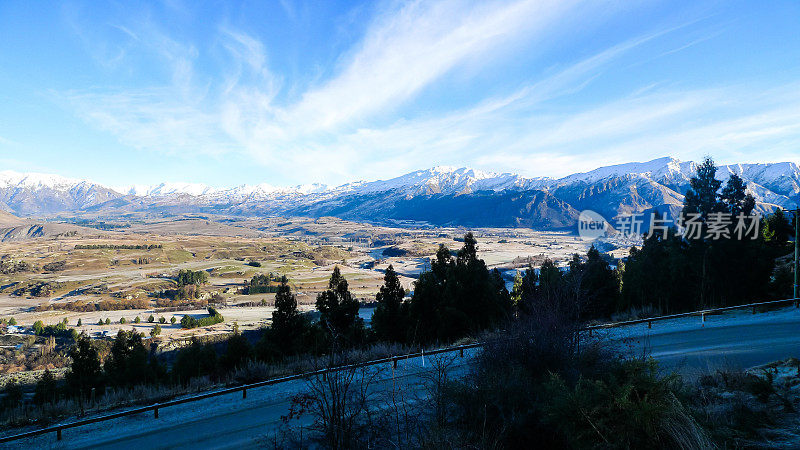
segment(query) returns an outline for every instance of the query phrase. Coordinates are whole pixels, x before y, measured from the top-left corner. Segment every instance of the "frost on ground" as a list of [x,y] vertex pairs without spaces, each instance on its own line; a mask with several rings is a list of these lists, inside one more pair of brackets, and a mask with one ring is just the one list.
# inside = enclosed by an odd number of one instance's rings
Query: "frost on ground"
[[736,448],[800,448],[800,362],[795,358],[787,359],[744,371],[717,371],[701,378],[692,396],[693,401],[700,420],[704,421],[712,432],[717,442],[724,443],[723,447]]

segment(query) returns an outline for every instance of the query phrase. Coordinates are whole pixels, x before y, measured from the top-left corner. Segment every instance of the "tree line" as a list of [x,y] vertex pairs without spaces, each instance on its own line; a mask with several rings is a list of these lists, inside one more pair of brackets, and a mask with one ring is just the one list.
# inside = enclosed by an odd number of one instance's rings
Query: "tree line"
[[[791,297],[792,265],[777,263],[777,259],[791,253],[790,234],[793,227],[780,208],[760,221],[760,230],[755,239],[736,239],[734,232],[734,223],[727,225],[730,238],[718,239],[687,239],[679,235],[675,228],[670,228],[666,236],[654,234],[645,240],[640,248],[632,248],[629,256],[620,267],[621,295],[618,310],[649,307],[665,313],[735,305],[754,301]],[[721,181],[716,179],[716,167],[710,158],[706,158],[691,181],[683,206],[683,212],[700,214],[702,230],[708,229],[710,218],[719,213],[751,215],[756,205],[754,198],[746,192],[747,185],[737,174],[731,174],[724,187]]]
[[75,250],[104,249],[112,249],[135,250],[146,250],[159,249],[163,248],[163,244],[76,244],[74,247]]

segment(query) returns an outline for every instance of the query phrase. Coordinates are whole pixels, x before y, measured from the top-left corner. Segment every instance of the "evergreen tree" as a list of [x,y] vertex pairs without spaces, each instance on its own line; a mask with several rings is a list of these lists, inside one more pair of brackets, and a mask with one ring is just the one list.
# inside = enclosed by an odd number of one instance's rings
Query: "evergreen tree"
[[489,271],[483,260],[476,258],[477,243],[469,232],[464,239],[464,245],[454,260],[446,246],[441,245],[431,266],[431,270],[421,274],[415,285],[414,295],[409,306],[411,321],[411,339],[417,342],[428,343],[438,341],[446,342],[493,326],[509,316],[511,311],[511,299],[499,272]]
[[348,283],[340,271],[336,265],[329,281],[328,289],[317,296],[316,307],[320,314],[320,324],[337,343],[343,340],[353,343],[360,341],[363,334],[363,321],[358,316],[359,303],[352,295],[349,289]]
[[56,400],[57,392],[56,380],[52,373],[49,369],[46,368],[42,376],[38,381],[35,389],[34,402],[39,405],[42,405],[46,403],[52,403]]
[[282,276],[275,298],[275,310],[272,315],[272,323],[271,327],[277,335],[284,337],[288,337],[299,331],[297,328],[299,324],[300,316],[297,307],[297,303],[295,295],[291,291],[287,277]]
[[[519,287],[515,284],[514,289],[518,289],[518,299],[516,302],[515,306],[518,313],[527,314],[532,312],[531,307],[539,293],[539,276],[536,270],[530,265],[529,265],[521,276]],[[514,300],[512,296],[512,301]]]
[[380,289],[376,297],[377,306],[372,317],[372,328],[378,339],[391,342],[401,342],[405,341],[407,330],[407,312],[408,304],[403,302],[406,292],[400,282],[399,278],[392,265],[389,265],[384,276],[384,285]]
[[251,358],[253,349],[248,340],[239,332],[235,332],[227,341],[226,346],[226,351],[221,360],[222,367],[226,369],[232,369],[241,365]]
[[765,218],[762,228],[762,236],[768,244],[778,247],[785,247],[793,230],[788,219],[781,208],[776,208],[776,210]]
[[477,260],[477,242],[471,231],[465,234],[463,242],[463,247],[458,251],[457,256],[457,262],[464,265],[468,264]]
[[81,335],[72,349],[70,353],[72,360],[71,366],[65,377],[68,385],[73,393],[83,396],[87,396],[90,392],[92,388],[101,388],[101,366],[98,353],[91,341],[87,336]]
[[104,365],[104,371],[109,384],[120,386],[130,386],[135,384],[155,381],[148,360],[148,352],[143,342],[141,334],[135,331],[129,331],[119,330]]
[[218,360],[216,351],[213,346],[200,344],[197,340],[193,339],[191,345],[183,348],[179,350],[172,370],[172,374],[175,380],[183,385],[188,384],[191,378],[202,376],[214,376],[217,372]]
[[287,278],[283,276],[277,289],[275,303],[276,309],[273,313],[271,327],[264,330],[254,350],[255,355],[260,359],[266,361],[274,361],[288,355],[296,354],[302,351],[315,352],[315,346],[309,342],[312,329],[307,318],[298,312],[296,297],[292,292]]
[[585,262],[576,254],[570,262],[569,281],[575,295],[580,317],[584,319],[607,318],[617,308],[619,292],[619,282],[614,271],[610,267],[608,262],[592,244],[587,253]]
[[723,207],[718,198],[718,192],[722,182],[716,179],[716,174],[717,168],[713,161],[710,157],[706,157],[701,165],[697,167],[696,176],[690,179],[690,188],[685,195],[683,213],[699,213],[706,219],[710,213],[722,211]]
[[23,391],[20,385],[13,381],[9,381],[5,386],[3,390],[3,394],[2,403],[5,408],[15,408],[22,405],[24,397]]
[[540,268],[539,275],[539,294],[545,299],[555,298],[564,286],[564,277],[562,272],[551,259],[545,258]]
[[737,174],[731,174],[727,182],[720,195],[721,202],[726,206],[727,212],[731,213],[734,220],[740,214],[747,216],[751,214],[755,206],[755,201],[754,197],[746,192],[746,183]]

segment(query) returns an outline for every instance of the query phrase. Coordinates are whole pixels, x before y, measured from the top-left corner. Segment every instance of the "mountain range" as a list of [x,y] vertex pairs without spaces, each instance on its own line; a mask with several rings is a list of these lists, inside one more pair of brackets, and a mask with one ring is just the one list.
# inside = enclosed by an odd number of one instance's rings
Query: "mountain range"
[[[110,187],[88,181],[52,175],[0,171],[0,209],[19,216],[42,217],[91,215],[112,218],[128,213],[153,213],[163,215],[195,213],[207,213],[240,216],[287,215],[314,217],[335,216],[343,219],[376,222],[416,221],[439,225],[454,225],[478,227],[526,227],[538,229],[564,229],[573,226],[581,209],[591,209],[610,219],[624,213],[647,213],[654,210],[678,214],[691,177],[695,174],[697,163],[666,157],[650,161],[609,166],[560,178],[527,178],[513,173],[492,173],[467,168],[437,167],[413,172],[388,180],[354,182],[334,187],[316,184],[285,188],[262,184],[219,189],[196,183],[163,183],[153,186]],[[764,212],[778,207],[791,208],[800,206],[800,167],[792,162],[721,165],[716,176],[724,182],[732,173],[741,176],[756,199],[759,211]]]

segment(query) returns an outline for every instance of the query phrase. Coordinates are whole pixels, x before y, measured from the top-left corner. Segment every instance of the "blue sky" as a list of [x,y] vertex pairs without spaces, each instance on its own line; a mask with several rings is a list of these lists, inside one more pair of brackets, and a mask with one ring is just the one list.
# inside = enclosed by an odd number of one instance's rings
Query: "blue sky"
[[467,1],[181,2],[35,2],[7,0],[0,2],[0,169],[56,173],[117,186],[172,181],[204,183],[219,187],[260,183],[287,185],[318,182],[336,184],[357,179],[384,179],[436,165],[464,166],[536,176],[559,176],[604,165],[668,156],[696,160],[709,153],[720,163],[800,160],[800,1],[581,1],[565,0]]

